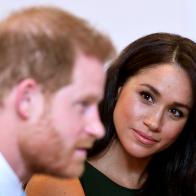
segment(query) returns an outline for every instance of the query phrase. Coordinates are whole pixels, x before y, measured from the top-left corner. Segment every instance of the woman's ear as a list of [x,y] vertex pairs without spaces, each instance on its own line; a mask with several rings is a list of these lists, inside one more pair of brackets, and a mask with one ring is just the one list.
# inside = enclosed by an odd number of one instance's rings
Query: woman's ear
[[28,78],[23,80],[18,84],[16,91],[16,95],[15,104],[16,111],[21,118],[25,120],[29,119],[31,114],[32,103],[33,99],[34,93],[38,86],[35,80]]
[[117,102],[120,94],[121,92],[122,87],[120,86],[118,89],[117,94],[115,98],[115,102]]
[[118,98],[120,95],[122,89],[121,85],[118,89],[116,100],[118,100]]
[[118,89],[118,97],[120,93],[122,88],[121,85]]

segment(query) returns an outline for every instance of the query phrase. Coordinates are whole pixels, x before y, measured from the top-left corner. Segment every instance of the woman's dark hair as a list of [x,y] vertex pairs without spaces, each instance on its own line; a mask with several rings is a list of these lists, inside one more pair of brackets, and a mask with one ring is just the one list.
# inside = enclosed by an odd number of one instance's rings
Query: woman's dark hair
[[96,142],[93,148],[89,153],[89,157],[95,156],[106,150],[111,143],[112,139],[116,137],[116,133],[113,121],[113,113],[116,103],[116,99],[119,87],[123,86],[128,79],[143,69],[166,63],[174,64],[185,70],[189,77],[192,86],[193,96],[193,106],[186,124],[181,134],[173,144],[165,150],[154,155],[147,168],[148,177],[141,190],[141,195],[148,196],[158,195],[161,196],[192,196],[196,195],[196,159],[195,155],[196,147],[196,81],[196,43],[184,37],[178,35],[166,33],[156,33],[141,38],[130,44],[126,47],[115,61],[109,68],[107,72],[107,78],[104,98],[100,105],[100,113],[101,119],[106,129],[106,133],[104,138]]

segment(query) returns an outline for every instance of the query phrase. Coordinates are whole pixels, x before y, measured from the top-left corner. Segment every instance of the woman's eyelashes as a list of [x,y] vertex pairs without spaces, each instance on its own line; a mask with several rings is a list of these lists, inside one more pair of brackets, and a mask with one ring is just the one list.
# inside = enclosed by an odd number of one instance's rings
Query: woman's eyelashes
[[[143,102],[149,104],[154,104],[155,102],[155,96],[150,92],[146,90],[143,90],[139,92],[139,93],[141,97]],[[173,119],[177,119],[176,120],[184,117],[185,116],[184,112],[179,109],[175,107],[172,107],[168,109],[168,111]]]
[[143,90],[139,92],[140,95],[142,99],[145,103],[152,103],[152,105],[155,101],[155,98],[154,97],[149,91]]
[[184,113],[180,110],[176,108],[173,108],[169,109],[170,114],[171,112],[172,117],[176,119],[180,119],[180,118],[184,117]]

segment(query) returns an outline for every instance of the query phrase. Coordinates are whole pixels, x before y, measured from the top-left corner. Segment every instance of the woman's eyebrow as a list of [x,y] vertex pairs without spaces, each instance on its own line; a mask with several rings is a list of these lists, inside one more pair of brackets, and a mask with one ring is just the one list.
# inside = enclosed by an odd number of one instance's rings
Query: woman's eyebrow
[[[160,96],[161,96],[160,92],[155,88],[151,85],[143,83],[141,85],[149,88],[155,95]],[[182,103],[178,102],[175,102],[172,104],[178,107],[183,107],[190,111],[191,109],[191,107],[187,104]]]
[[178,107],[183,107],[187,109],[189,112],[191,109],[191,107],[189,105],[178,102],[175,102],[172,104]]
[[161,96],[160,92],[155,88],[152,86],[148,84],[142,83],[141,86],[144,86],[149,88],[155,95],[160,96]]

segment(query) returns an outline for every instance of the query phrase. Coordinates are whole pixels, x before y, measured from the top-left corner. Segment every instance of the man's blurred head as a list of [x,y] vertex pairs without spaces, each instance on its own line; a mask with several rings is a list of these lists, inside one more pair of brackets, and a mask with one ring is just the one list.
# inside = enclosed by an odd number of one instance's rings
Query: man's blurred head
[[[96,138],[100,138],[104,135],[104,131],[98,115],[97,105],[102,98],[105,78],[103,64],[114,55],[114,49],[110,40],[102,34],[96,31],[83,20],[57,8],[47,7],[40,7],[26,9],[12,15],[0,24],[0,91],[0,125],[2,129],[7,126],[9,130],[7,134],[14,133],[16,139],[14,141],[18,149],[18,156],[25,161],[25,167],[31,172],[43,172],[59,176],[72,177],[80,175],[83,170],[83,166],[86,155],[86,150],[91,147]],[[6,125],[9,120],[12,124]]]

